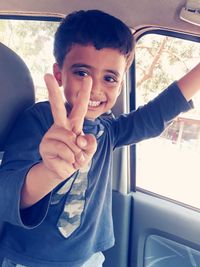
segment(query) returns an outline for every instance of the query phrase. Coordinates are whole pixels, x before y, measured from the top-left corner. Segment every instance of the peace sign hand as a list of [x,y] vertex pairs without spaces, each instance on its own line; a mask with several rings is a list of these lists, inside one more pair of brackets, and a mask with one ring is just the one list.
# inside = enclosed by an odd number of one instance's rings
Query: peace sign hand
[[50,74],[45,74],[45,80],[49,95],[49,99],[51,107],[54,123],[44,136],[40,144],[40,153],[46,168],[55,173],[59,179],[65,179],[74,173],[78,169],[87,165],[95,153],[97,145],[95,137],[92,135],[84,135],[82,130],[85,116],[87,112],[91,89],[92,87],[92,81],[90,77],[85,77],[83,83],[73,107],[69,115],[67,113],[60,90],[54,76]]

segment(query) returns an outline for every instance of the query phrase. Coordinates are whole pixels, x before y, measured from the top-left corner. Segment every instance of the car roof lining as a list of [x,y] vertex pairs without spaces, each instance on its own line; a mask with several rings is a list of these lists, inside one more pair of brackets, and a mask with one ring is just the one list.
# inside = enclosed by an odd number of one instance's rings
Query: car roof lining
[[46,0],[37,1],[33,0],[20,0],[22,1],[14,0],[0,0],[0,12],[8,14],[14,12],[18,12],[24,14],[37,13],[41,15],[43,14],[46,16],[56,16],[60,17],[73,11],[83,9],[99,9],[118,17],[124,21],[130,28],[135,29],[146,26],[162,26],[166,28],[189,32],[199,34],[199,27],[188,23],[184,21],[179,18],[179,14],[183,6],[185,6],[185,0],[170,0],[166,1],[160,0],[145,0],[141,1],[133,0],[112,0],[108,1],[104,0],[100,1],[86,0],[75,0],[71,1],[61,0],[54,0],[50,1]]

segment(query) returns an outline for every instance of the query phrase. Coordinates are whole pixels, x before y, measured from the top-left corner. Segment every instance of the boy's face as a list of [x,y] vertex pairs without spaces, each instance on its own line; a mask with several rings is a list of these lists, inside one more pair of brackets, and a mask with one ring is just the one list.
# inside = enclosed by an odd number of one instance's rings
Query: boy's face
[[65,96],[68,103],[73,107],[85,76],[89,75],[92,79],[92,88],[86,118],[93,120],[109,110],[113,107],[121,91],[123,79],[127,64],[125,56],[123,55],[117,50],[109,48],[104,48],[97,51],[93,45],[84,46],[76,44],[71,49],[66,55],[62,69],[60,70],[57,64],[54,64],[54,74],[58,82],[59,86],[63,86]]

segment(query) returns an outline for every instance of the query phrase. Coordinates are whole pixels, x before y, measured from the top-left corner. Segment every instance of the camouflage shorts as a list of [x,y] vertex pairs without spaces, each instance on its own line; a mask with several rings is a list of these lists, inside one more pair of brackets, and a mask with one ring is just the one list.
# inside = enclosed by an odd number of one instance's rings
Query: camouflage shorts
[[[90,259],[86,261],[82,266],[83,267],[101,267],[104,265],[102,265],[105,259],[104,255],[102,254],[104,253],[99,252],[97,253],[96,253],[89,258]],[[29,267],[27,266],[15,263],[12,261],[6,258],[4,258],[4,259],[1,266],[4,267]]]

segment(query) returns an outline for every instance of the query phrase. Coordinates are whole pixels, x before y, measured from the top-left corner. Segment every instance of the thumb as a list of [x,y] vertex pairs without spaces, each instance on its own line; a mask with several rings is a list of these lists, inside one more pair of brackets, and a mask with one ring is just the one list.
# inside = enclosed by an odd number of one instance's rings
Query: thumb
[[84,150],[85,153],[89,155],[92,154],[94,154],[97,148],[97,142],[95,136],[91,134],[86,134],[88,135],[81,135],[77,136],[76,142],[79,147],[83,150]]
[[82,149],[85,149],[87,146],[87,137],[86,139],[85,135],[78,135],[76,141],[77,145]]

